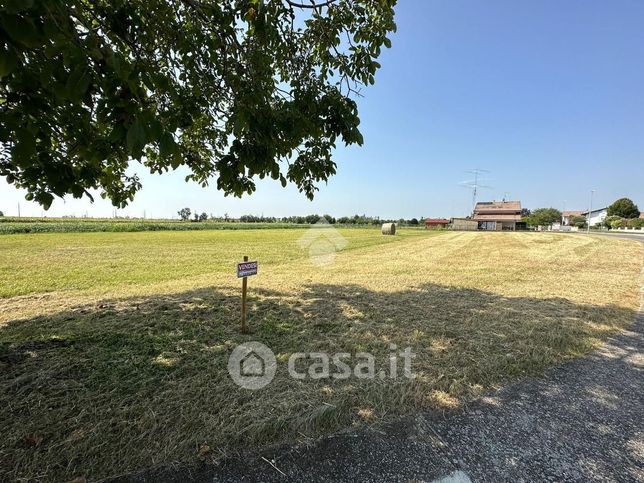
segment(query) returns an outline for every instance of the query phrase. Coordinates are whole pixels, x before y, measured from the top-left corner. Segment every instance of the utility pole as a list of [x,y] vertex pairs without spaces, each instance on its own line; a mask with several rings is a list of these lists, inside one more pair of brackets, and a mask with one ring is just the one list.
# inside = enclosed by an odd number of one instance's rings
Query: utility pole
[[591,190],[590,193],[590,203],[587,220],[587,233],[590,233],[590,222],[591,218],[592,210],[593,197],[595,190]]
[[473,186],[473,198],[472,203],[473,211],[474,211],[476,204],[477,195],[479,186],[478,183],[478,177],[479,171],[475,169],[474,172],[474,177],[475,175]]
[[20,203],[17,204],[18,212],[18,217],[20,218],[21,216]]

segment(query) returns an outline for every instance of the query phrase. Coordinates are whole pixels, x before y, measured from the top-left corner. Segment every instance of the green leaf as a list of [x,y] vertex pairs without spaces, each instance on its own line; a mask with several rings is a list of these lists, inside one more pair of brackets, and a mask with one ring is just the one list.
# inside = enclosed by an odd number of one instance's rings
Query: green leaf
[[34,198],[38,203],[42,205],[45,210],[49,209],[53,201],[54,197],[50,193],[40,192],[42,193],[37,193],[34,197]]
[[151,140],[156,141],[160,141],[164,133],[162,124],[156,119],[152,119],[149,121],[148,132],[149,136]]
[[21,11],[30,9],[34,5],[34,0],[5,0],[5,7],[9,12],[13,13],[17,13]]
[[26,139],[17,143],[12,147],[11,151],[11,155],[13,160],[20,164],[25,164],[29,163],[35,154],[36,150],[35,141],[36,140],[30,141]]
[[162,135],[159,142],[160,155],[163,157],[167,157],[171,156],[175,153],[176,145],[175,141],[171,133],[166,131]]
[[170,159],[170,164],[173,169],[177,169],[182,164],[182,160],[181,156],[177,153],[175,152],[172,156],[171,161]]
[[7,51],[2,49],[0,52],[0,78],[4,77],[14,71],[18,64],[18,58],[16,54],[11,50]]
[[16,42],[30,47],[34,47],[38,46],[38,33],[32,20],[15,15],[4,15],[2,18],[2,25],[9,35],[12,40]]
[[71,99],[79,99],[83,98],[88,88],[91,81],[90,75],[86,68],[82,65],[79,65],[67,80],[65,88],[67,92],[67,97]]
[[132,154],[133,157],[139,157],[142,151],[146,144],[146,133],[145,128],[138,118],[130,126],[127,131],[126,142],[128,151]]

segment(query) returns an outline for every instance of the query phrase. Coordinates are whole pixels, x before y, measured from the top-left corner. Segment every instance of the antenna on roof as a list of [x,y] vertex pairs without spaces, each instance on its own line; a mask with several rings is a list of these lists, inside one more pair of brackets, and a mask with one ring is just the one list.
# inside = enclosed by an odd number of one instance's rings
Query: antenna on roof
[[468,189],[472,190],[472,211],[474,211],[476,204],[478,192],[480,189],[484,189],[491,188],[491,186],[481,184],[481,181],[486,180],[486,178],[480,178],[481,174],[489,173],[489,170],[475,168],[475,169],[465,171],[474,175],[474,179],[472,180],[460,182],[459,185]]

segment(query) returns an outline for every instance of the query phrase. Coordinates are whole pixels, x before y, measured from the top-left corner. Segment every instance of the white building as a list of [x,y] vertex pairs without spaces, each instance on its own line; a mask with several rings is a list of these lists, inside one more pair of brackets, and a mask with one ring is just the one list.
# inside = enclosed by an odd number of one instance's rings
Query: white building
[[[599,209],[595,209],[590,212],[590,226],[593,227],[603,222],[607,216],[607,208],[603,208]],[[585,211],[580,214],[588,220],[589,219],[588,212],[589,211]]]

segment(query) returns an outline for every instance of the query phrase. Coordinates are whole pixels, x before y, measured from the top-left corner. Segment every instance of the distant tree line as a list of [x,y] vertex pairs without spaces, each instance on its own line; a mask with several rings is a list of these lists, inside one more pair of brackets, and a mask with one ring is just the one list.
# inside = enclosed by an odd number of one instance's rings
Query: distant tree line
[[378,226],[384,223],[396,223],[400,225],[418,226],[420,224],[419,219],[415,218],[407,219],[383,219],[364,215],[345,216],[336,218],[328,214],[321,215],[313,214],[302,216],[277,217],[252,215],[252,214],[243,215],[236,219],[230,218],[227,213],[222,217],[218,217],[214,215],[209,216],[204,212],[199,215],[195,212],[194,214],[190,208],[183,208],[177,212],[182,221],[188,221],[199,222],[209,220],[221,222],[264,223],[315,224],[321,222],[330,224],[349,225],[369,225]]
[[[182,221],[186,221],[199,222],[206,221],[210,218],[207,213],[203,212],[200,214],[196,212],[192,214],[192,210],[189,208],[184,208],[178,211],[179,216]],[[192,215],[192,219],[191,216]]]
[[274,222],[300,224],[315,224],[320,222],[324,222],[329,224],[350,225],[371,225],[378,226],[384,223],[397,223],[400,225],[419,225],[419,221],[415,218],[409,219],[382,219],[379,217],[373,217],[364,215],[344,216],[337,218],[327,214],[322,215],[314,214],[310,214],[312,215],[283,217],[279,218],[275,217],[267,217],[251,215],[244,215],[239,218],[239,222],[276,223]]

